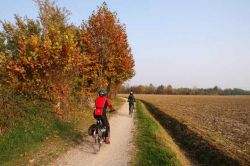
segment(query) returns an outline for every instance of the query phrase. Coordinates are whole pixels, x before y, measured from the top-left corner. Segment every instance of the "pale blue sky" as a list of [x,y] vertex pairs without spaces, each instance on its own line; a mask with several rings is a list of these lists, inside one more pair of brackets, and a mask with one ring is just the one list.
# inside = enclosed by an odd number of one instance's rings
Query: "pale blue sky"
[[[117,12],[121,22],[126,24],[129,40],[134,56],[136,64],[136,75],[129,83],[133,85],[154,83],[154,85],[167,84],[171,84],[175,87],[195,87],[205,88],[217,85],[222,88],[241,88],[250,90],[250,0],[136,0],[112,0],[108,0],[107,3],[111,10]],[[13,15],[18,13],[21,17],[26,15],[31,18],[37,18],[37,9],[32,0],[1,0],[0,13],[0,20],[4,20],[13,21]],[[57,0],[60,6],[65,7],[71,11],[70,21],[80,26],[81,21],[87,19],[95,8],[103,2],[100,0]]]

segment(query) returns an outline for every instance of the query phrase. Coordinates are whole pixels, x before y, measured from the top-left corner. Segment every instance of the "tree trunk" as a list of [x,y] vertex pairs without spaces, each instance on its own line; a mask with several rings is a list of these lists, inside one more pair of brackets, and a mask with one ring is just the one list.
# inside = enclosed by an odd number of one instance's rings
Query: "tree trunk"
[[112,79],[110,78],[106,79],[108,80],[107,92],[107,96],[110,98],[112,98],[112,92],[111,94],[112,84]]

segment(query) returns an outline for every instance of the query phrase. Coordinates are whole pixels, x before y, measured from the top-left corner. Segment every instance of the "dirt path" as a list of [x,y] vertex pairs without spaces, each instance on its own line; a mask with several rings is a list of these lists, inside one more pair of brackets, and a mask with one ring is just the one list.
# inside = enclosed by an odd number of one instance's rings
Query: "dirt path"
[[99,166],[124,166],[129,165],[132,156],[133,146],[132,141],[134,126],[133,118],[129,117],[128,112],[128,104],[126,103],[118,110],[117,114],[110,118],[111,138],[111,144],[103,144],[100,150],[96,155],[95,153],[89,137],[83,143],[83,144],[74,149],[69,150],[68,152],[60,157],[54,162],[50,165],[75,166],[84,166],[82,165],[94,166],[98,165]]

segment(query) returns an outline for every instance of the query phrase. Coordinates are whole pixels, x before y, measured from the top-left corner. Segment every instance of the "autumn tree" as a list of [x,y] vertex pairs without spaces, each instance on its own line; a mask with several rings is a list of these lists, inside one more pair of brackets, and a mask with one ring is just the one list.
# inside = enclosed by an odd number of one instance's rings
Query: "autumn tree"
[[1,80],[2,83],[9,84],[17,84],[20,92],[32,95],[39,95],[46,98],[57,98],[69,91],[68,90],[73,77],[77,74],[82,60],[79,49],[77,46],[78,42],[77,33],[78,33],[78,29],[67,21],[69,13],[66,9],[60,8],[53,3],[51,3],[47,0],[43,1],[38,0],[37,2],[39,9],[39,18],[35,20],[15,16],[15,25],[8,22],[2,22],[3,30],[0,36],[0,49],[2,59],[1,68],[6,73],[5,77]]
[[36,19],[30,19],[26,17],[15,16],[15,23],[6,22],[1,22],[3,29],[0,33],[0,83],[7,86],[14,85],[17,91],[33,97],[40,97],[56,101],[60,100],[69,94],[70,91],[75,90],[85,94],[98,90],[100,88],[105,88],[110,92],[113,90],[117,91],[122,83],[131,78],[134,74],[134,60],[128,42],[125,25],[120,24],[117,14],[110,12],[105,2],[98,8],[97,12],[93,12],[89,20],[83,22],[82,26],[78,27],[68,22],[69,11],[64,8],[58,7],[55,3],[48,0],[36,0],[39,10],[39,17]]
[[104,2],[101,7],[98,8],[97,12],[93,12],[91,16],[88,21],[83,22],[81,29],[81,41],[83,44],[82,50],[86,51],[87,55],[86,59],[87,59],[91,62],[90,64],[91,68],[89,68],[91,72],[85,72],[85,75],[89,74],[92,76],[85,76],[93,85],[96,89],[101,88],[106,88],[109,94],[112,89],[114,85],[118,85],[131,78],[134,74],[134,62],[128,42],[126,32],[125,25],[121,25],[118,18],[116,13],[112,13]]

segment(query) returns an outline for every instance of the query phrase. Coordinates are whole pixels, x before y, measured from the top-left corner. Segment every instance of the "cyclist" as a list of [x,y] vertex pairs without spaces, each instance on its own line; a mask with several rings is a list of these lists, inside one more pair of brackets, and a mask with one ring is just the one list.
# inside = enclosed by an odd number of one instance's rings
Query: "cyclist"
[[134,102],[136,102],[135,98],[132,91],[130,91],[130,93],[128,97],[129,107],[129,111],[133,105],[133,109],[134,107]]
[[110,127],[109,122],[106,115],[106,110],[108,106],[111,112],[115,111],[112,106],[110,101],[106,96],[106,94],[104,90],[100,90],[98,93],[99,95],[100,96],[96,98],[95,105],[94,118],[96,119],[100,119],[103,125],[106,126],[106,130],[104,142],[107,144],[111,143],[110,142],[109,138],[110,136]]

